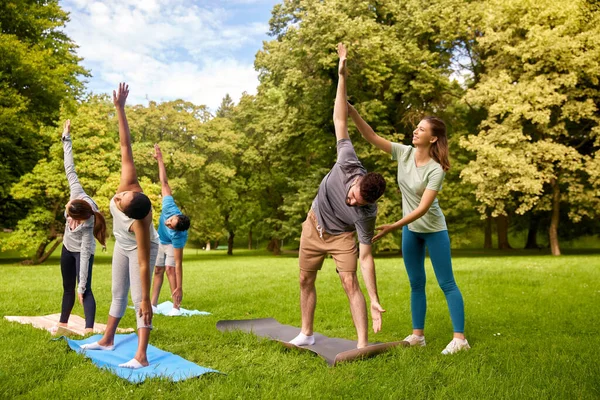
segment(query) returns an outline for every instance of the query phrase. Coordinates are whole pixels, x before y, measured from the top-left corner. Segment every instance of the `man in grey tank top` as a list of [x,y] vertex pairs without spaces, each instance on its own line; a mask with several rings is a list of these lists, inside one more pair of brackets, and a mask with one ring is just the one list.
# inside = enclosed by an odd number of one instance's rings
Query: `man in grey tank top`
[[[302,327],[301,333],[290,342],[296,346],[314,345],[313,325],[316,302],[315,279],[327,254],[333,255],[336,265],[336,269],[349,300],[353,319],[358,335],[357,348],[368,346],[368,328],[366,303],[360,288],[357,276],[357,256],[359,254],[361,269],[370,299],[374,333],[381,329],[381,315],[384,311],[379,303],[371,244],[374,235],[377,207],[375,203],[385,190],[385,181],[380,174],[368,173],[358,159],[349,137],[347,126],[348,112],[346,102],[346,48],[340,43],[338,47],[339,61],[339,76],[334,111],[334,121],[337,144],[337,161],[331,170],[322,181],[307,218],[302,227],[299,258],[301,299]],[[359,242],[359,253],[357,250],[354,235],[356,230]]]

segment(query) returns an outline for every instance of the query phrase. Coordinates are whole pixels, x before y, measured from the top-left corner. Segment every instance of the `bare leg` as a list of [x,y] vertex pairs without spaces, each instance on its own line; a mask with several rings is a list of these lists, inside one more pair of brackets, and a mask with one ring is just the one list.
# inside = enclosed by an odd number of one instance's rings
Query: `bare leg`
[[151,303],[153,306],[157,306],[160,293],[164,279],[165,267],[156,266],[154,271],[154,275],[152,291],[152,296]]
[[357,348],[367,347],[368,343],[368,328],[366,304],[364,296],[360,288],[356,272],[339,272],[340,279],[343,287],[347,295],[350,304],[350,308],[354,324],[356,328],[358,339]]
[[144,366],[148,366],[149,364],[147,357],[147,349],[149,341],[150,333],[150,328],[139,328],[138,331],[138,347],[134,358]]
[[[176,276],[176,272],[175,267],[167,266],[166,269],[166,273],[169,283],[171,292],[169,293],[173,293],[177,288]],[[179,309],[180,306],[175,307],[175,304],[174,307],[175,308]]]
[[317,272],[300,270],[300,293],[301,291],[300,301],[302,320],[302,327],[301,332],[307,336],[312,336],[313,334],[314,315],[316,306],[316,300],[317,300],[315,283]]
[[104,334],[102,338],[98,342],[99,345],[104,346],[110,346],[114,345],[114,337],[119,323],[121,318],[117,318],[109,315],[106,329]]

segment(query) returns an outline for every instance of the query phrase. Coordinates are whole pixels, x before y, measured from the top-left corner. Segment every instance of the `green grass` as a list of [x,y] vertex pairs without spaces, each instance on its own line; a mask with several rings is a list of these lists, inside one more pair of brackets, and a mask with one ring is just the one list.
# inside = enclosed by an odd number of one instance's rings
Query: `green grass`
[[[600,350],[600,255],[592,254],[555,257],[516,252],[510,257],[459,252],[454,259],[455,275],[465,298],[468,338],[472,346],[470,351],[451,356],[442,356],[440,352],[451,338],[451,325],[444,297],[435,280],[432,268],[428,266],[428,313],[426,323],[427,348],[399,348],[374,358],[329,368],[324,361],[308,352],[292,351],[274,343],[241,333],[221,333],[214,328],[217,320],[274,317],[283,323],[300,326],[297,259],[291,255],[275,257],[259,252],[238,251],[230,258],[223,253],[186,251],[184,307],[210,311],[214,315],[185,318],[156,317],[150,343],[201,365],[219,370],[227,374],[211,374],[179,383],[156,379],[134,385],[94,366],[90,361],[70,350],[64,341],[53,341],[47,332],[0,319],[0,398],[338,398],[396,399],[401,398],[600,398],[600,369],[598,361]],[[1,265],[0,315],[40,315],[59,312],[62,291],[58,259],[54,256],[47,265],[34,267],[5,263]],[[401,258],[383,257],[376,260],[381,303],[387,311],[382,332],[369,336],[372,341],[391,341],[401,339],[410,332],[409,287]],[[346,298],[334,270],[333,261],[328,259],[317,281],[318,299],[315,330],[329,336],[356,339]],[[98,303],[97,320],[105,323],[110,302],[110,252],[98,255],[93,276],[93,289]],[[133,312],[128,310],[121,327],[135,327]],[[82,308],[77,303],[73,313],[83,316]],[[168,300],[166,289],[160,301]]]

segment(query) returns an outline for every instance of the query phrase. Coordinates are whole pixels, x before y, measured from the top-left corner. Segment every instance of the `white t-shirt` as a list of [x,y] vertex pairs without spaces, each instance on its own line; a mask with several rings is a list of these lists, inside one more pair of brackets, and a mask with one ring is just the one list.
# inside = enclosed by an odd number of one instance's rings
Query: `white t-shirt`
[[[113,234],[117,243],[121,249],[128,251],[137,249],[137,244],[135,234],[129,230],[135,219],[126,216],[116,205],[113,197],[110,201],[110,209],[113,220]],[[152,223],[149,225],[150,233],[150,242],[158,245],[159,241],[158,233],[156,231]]]

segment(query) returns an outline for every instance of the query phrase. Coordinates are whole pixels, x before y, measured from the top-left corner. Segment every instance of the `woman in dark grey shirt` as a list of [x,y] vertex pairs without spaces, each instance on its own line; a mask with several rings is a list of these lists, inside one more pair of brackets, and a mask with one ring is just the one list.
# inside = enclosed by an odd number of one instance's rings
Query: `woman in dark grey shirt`
[[57,328],[68,326],[68,320],[75,301],[75,290],[76,288],[79,301],[84,306],[86,333],[93,332],[96,308],[96,303],[91,288],[92,268],[95,249],[95,237],[105,248],[106,230],[105,221],[96,204],[92,198],[86,194],[79,181],[75,170],[70,133],[70,119],[65,122],[62,138],[64,154],[64,166],[70,189],[70,201],[66,204],[65,216],[66,220],[61,257],[61,270],[64,289],[60,322]]

